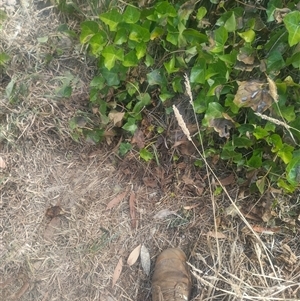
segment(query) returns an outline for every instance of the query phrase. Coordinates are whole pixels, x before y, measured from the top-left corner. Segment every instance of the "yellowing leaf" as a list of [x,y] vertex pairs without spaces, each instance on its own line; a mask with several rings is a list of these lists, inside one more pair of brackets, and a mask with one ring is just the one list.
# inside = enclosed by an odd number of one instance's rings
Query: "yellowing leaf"
[[114,271],[113,276],[112,282],[112,286],[113,288],[119,278],[122,271],[123,265],[123,263],[122,256],[119,260],[117,265]]
[[137,260],[140,254],[141,246],[141,244],[137,246],[130,254],[127,260],[127,264],[130,266],[132,266]]
[[125,114],[125,112],[123,112],[111,111],[108,115],[109,119],[112,121],[114,125],[120,127],[122,124],[121,123]]

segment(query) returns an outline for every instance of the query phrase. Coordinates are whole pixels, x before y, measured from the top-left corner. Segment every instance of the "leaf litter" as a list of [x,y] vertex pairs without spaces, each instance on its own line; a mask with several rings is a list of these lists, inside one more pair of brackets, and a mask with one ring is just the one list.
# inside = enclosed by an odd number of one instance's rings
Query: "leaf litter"
[[111,209],[118,205],[127,195],[128,193],[128,189],[123,192],[119,194],[108,203],[106,209],[107,210]]
[[113,274],[112,283],[112,287],[114,287],[121,274],[123,266],[123,261],[121,256],[116,266]]
[[146,245],[142,245],[140,252],[141,263],[143,270],[147,276],[149,275],[150,271],[151,262],[150,258],[150,254],[148,250],[145,246]]
[[127,260],[127,264],[130,266],[132,266],[137,260],[140,255],[141,245],[141,244],[137,246],[130,254]]

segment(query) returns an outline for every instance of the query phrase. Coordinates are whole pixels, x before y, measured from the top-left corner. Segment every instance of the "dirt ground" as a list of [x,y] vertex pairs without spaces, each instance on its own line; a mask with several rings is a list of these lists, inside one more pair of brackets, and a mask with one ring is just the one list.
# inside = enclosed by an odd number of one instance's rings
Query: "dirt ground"
[[[300,239],[299,230],[300,198],[298,193],[289,197],[275,190],[261,197],[249,193],[246,188],[240,188],[232,179],[233,172],[220,163],[215,170],[227,188],[229,195],[223,194],[213,197],[208,186],[214,177],[203,168],[198,170],[190,165],[188,155],[176,166],[158,166],[142,163],[134,151],[124,159],[118,158],[113,144],[94,145],[84,141],[77,143],[71,137],[69,121],[79,111],[88,111],[88,85],[94,73],[93,63],[86,60],[82,47],[56,30],[65,20],[70,28],[78,26],[75,21],[65,19],[50,5],[45,5],[44,1],[17,1],[10,8],[8,20],[4,23],[1,33],[1,48],[11,56],[11,61],[1,79],[0,94],[0,160],[0,293],[2,300],[39,301],[99,300],[104,301],[151,300],[151,277],[157,255],[167,247],[180,247],[187,253],[193,276],[192,300],[240,300],[300,300]],[[150,253],[150,274],[146,274],[139,258],[131,267],[127,263],[128,255],[140,244]],[[71,98],[62,98],[60,92],[65,80],[69,80],[73,88]],[[121,257],[123,266],[120,276],[116,277],[115,269]],[[275,211],[270,206],[275,197],[279,205]],[[52,58],[51,62],[45,62],[50,53]]]

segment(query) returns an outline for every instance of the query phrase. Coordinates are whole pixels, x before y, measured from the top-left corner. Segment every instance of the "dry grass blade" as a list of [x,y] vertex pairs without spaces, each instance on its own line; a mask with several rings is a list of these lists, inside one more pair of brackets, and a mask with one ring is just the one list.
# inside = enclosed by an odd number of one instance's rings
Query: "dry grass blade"
[[269,85],[269,91],[271,96],[277,104],[278,101],[278,98],[277,87],[275,83],[272,79],[267,76],[267,78]]
[[136,197],[134,191],[131,191],[129,201],[130,213],[131,221],[131,225],[132,229],[136,229],[137,227],[136,211],[135,204]]

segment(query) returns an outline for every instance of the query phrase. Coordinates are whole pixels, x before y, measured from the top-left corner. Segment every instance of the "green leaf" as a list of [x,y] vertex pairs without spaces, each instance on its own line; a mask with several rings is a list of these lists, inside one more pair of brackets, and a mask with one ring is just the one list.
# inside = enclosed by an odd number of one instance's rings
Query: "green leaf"
[[231,11],[230,16],[226,21],[224,25],[225,29],[229,32],[234,32],[236,29],[236,18],[234,12],[232,12]]
[[215,46],[211,51],[214,53],[222,52],[224,51],[224,47],[226,42],[228,38],[228,34],[227,30],[223,27],[221,27],[214,31],[214,37],[216,45]]
[[135,51],[136,49],[136,55],[138,60],[139,60],[143,57],[144,57],[146,53],[147,47],[145,43],[140,43],[136,46]]
[[140,12],[138,9],[132,6],[128,5],[125,10],[123,14],[123,18],[125,23],[131,24],[136,23],[139,21],[141,13]]
[[217,118],[221,118],[223,117],[222,113],[224,112],[224,109],[221,104],[220,104],[216,102],[212,102],[208,104],[208,107],[206,111],[205,116],[202,122],[204,126],[209,126],[211,120]]
[[123,21],[123,17],[116,8],[114,8],[110,11],[105,13],[100,14],[99,17],[105,24],[109,26],[110,31],[114,32],[115,30],[116,32],[118,24]]
[[103,49],[107,42],[107,38],[104,32],[101,31],[93,35],[89,41],[89,43],[91,47],[92,53],[95,55],[99,55],[100,53]]
[[300,157],[297,156],[291,160],[286,169],[287,175],[287,179],[290,184],[295,185],[299,185],[300,183]]
[[284,143],[280,150],[277,152],[278,156],[282,159],[285,164],[287,164],[292,160],[293,156],[294,147],[291,146]]
[[284,17],[283,21],[289,34],[288,39],[289,44],[291,47],[295,45],[300,42],[300,11],[294,11],[289,13]]
[[203,18],[206,14],[207,13],[207,9],[204,7],[200,7],[197,12],[196,18],[198,19],[196,20],[200,20],[199,21],[203,19]]
[[241,38],[245,40],[245,42],[249,43],[253,42],[255,38],[255,34],[254,30],[250,29],[250,30],[240,33],[237,34],[241,37]]
[[138,60],[136,54],[134,50],[131,51],[127,54],[124,56],[123,66],[130,67],[139,65],[138,64]]
[[189,46],[199,45],[203,43],[208,41],[208,40],[207,36],[194,29],[193,29],[187,28],[189,29],[184,30],[182,34],[183,34],[183,36],[190,45]]
[[169,62],[165,62],[164,65],[166,69],[168,74],[174,73],[178,71],[179,69],[180,68],[176,68],[175,65],[175,57],[174,54]]
[[162,1],[164,2],[160,2],[155,6],[155,10],[159,18],[161,18],[165,16],[175,17],[177,16],[177,12],[175,8],[169,3],[166,1]]
[[269,134],[269,132],[265,129],[260,126],[257,126],[254,131],[253,134],[257,140],[263,139],[267,137]]
[[159,85],[165,87],[167,85],[167,81],[165,77],[163,72],[159,69],[156,69],[151,72],[147,74],[147,78],[149,85]]
[[117,49],[112,45],[108,45],[110,46],[105,47],[101,54],[104,58],[104,64],[107,69],[110,70],[114,67],[116,60],[124,61],[124,54],[123,49]]
[[2,66],[6,64],[10,59],[10,56],[5,53],[6,52],[1,52],[0,55],[0,66]]
[[131,117],[130,116],[127,120],[127,121],[122,128],[127,131],[131,133],[133,135],[137,128],[136,122],[135,118]]
[[261,177],[263,178],[257,180],[256,183],[256,185],[260,193],[263,194],[265,191],[265,177]]
[[148,42],[150,39],[150,34],[149,30],[141,26],[136,24],[133,24],[132,23],[130,32],[129,37],[130,40],[135,41],[139,43],[144,42]]
[[247,164],[249,167],[256,168],[260,168],[262,165],[262,150],[258,149],[254,150],[252,157],[248,160],[247,159]]
[[119,75],[118,73],[112,70],[108,70],[107,68],[102,68],[101,70],[101,74],[105,79],[106,81],[108,86],[118,86],[120,84],[120,80]]
[[64,85],[57,91],[57,95],[58,97],[69,98],[71,96],[72,92],[72,87],[68,85]]
[[153,159],[154,157],[154,155],[145,148],[144,148],[142,149],[141,149],[139,153],[141,158],[147,162]]
[[99,31],[99,27],[98,23],[97,23],[93,21],[86,21],[82,22],[80,26],[81,26],[80,42],[83,44],[87,43],[93,35],[97,33]]
[[155,27],[152,31],[150,35],[150,40],[153,40],[157,38],[162,36],[164,33],[164,29],[161,27]]
[[269,22],[274,21],[274,12],[276,9],[277,8],[282,8],[282,0],[270,0],[269,2],[268,0],[267,10],[267,14],[268,18],[267,21]]
[[190,75],[190,82],[193,83],[205,84],[206,72],[206,63],[204,59],[202,59],[198,61],[197,64],[192,67]]
[[119,147],[119,153],[122,157],[123,156],[127,153],[132,149],[132,145],[128,142],[122,142]]
[[286,192],[291,193],[292,193],[296,190],[295,189],[296,184],[293,185],[292,183],[292,185],[287,183],[287,182],[282,179],[279,179],[277,183],[278,187],[283,188]]
[[136,98],[139,100],[135,105],[132,111],[135,115],[139,114],[143,109],[143,108],[151,103],[151,98],[149,94],[147,93],[142,93]]
[[127,42],[128,38],[128,30],[126,28],[122,27],[120,29],[119,27],[115,37],[114,42],[114,44],[118,45],[122,45],[123,43]]
[[286,65],[288,65],[292,64],[294,68],[296,68],[300,69],[300,52],[298,52],[292,55],[292,56],[287,58],[286,61]]
[[102,129],[96,129],[90,130],[84,129],[83,131],[83,135],[85,136],[87,141],[90,142],[97,143],[101,142],[104,136],[104,130]]
[[266,60],[267,66],[267,72],[269,73],[273,73],[271,72],[278,73],[284,66],[285,68],[285,63],[279,50],[275,50],[270,53]]

